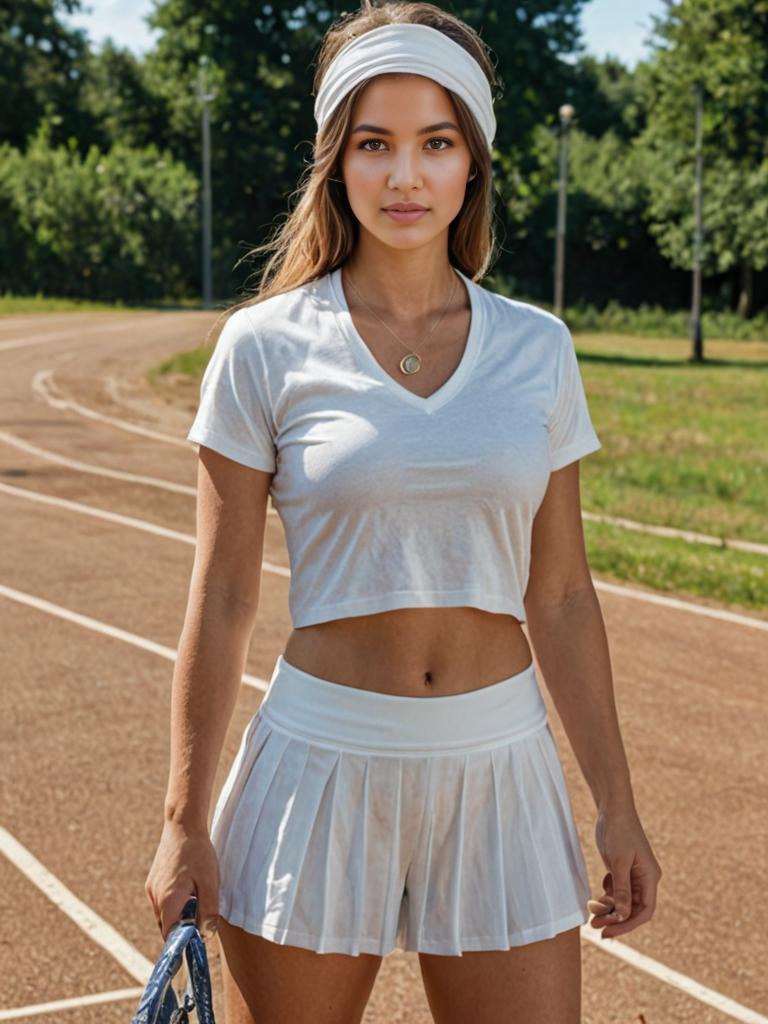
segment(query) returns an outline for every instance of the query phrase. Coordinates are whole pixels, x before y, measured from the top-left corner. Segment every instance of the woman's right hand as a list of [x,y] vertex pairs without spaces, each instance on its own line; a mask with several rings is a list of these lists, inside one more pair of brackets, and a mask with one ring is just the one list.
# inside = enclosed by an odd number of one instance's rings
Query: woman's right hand
[[192,830],[176,822],[166,821],[156,853],[145,884],[145,890],[151,903],[164,943],[170,930],[180,917],[184,906],[190,896],[197,895],[197,926],[203,937],[208,938],[214,934],[218,923],[218,903],[219,877],[218,858],[207,831]]

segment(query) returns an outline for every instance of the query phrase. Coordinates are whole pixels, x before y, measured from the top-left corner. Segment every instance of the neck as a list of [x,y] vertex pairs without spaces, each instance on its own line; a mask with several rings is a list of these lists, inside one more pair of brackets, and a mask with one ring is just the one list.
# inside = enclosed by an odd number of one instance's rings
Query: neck
[[441,313],[445,308],[453,288],[452,308],[465,306],[465,291],[445,253],[440,259],[426,260],[423,251],[405,253],[397,251],[391,259],[377,257],[369,260],[357,251],[342,266],[342,283],[352,282],[352,287],[344,288],[348,302],[360,303],[358,291],[364,300],[363,309],[369,307],[386,320],[404,322]]

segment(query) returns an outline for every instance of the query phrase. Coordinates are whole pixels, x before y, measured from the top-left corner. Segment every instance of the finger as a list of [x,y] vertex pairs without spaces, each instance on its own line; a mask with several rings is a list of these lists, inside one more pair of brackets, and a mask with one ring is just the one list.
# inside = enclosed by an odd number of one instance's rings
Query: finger
[[653,913],[652,909],[644,906],[636,915],[632,915],[622,923],[606,924],[601,934],[601,938],[613,938],[625,934],[651,918]]
[[218,897],[216,891],[210,888],[201,887],[198,892],[197,926],[204,939],[212,937],[218,926]]
[[621,923],[604,918],[597,919],[596,926],[601,927],[605,925],[602,937],[615,937],[633,929],[651,918],[655,910],[656,901],[655,896],[657,886],[651,877],[633,885],[633,901],[632,910],[628,918]]
[[611,897],[604,896],[599,899],[590,899],[587,903],[587,908],[590,913],[597,915],[602,915],[609,914],[613,909],[613,901]]
[[632,859],[618,863],[612,873],[612,892],[617,920],[626,920],[632,911],[632,897],[631,874]]
[[615,911],[610,911],[603,914],[593,916],[589,922],[590,926],[594,928],[602,928],[619,922],[618,921]]

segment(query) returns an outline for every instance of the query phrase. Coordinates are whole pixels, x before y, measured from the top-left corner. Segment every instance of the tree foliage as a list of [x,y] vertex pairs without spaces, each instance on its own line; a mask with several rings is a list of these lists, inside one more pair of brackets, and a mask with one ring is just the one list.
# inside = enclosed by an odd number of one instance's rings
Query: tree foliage
[[[80,0],[9,0],[0,7],[0,285],[22,290],[40,287],[63,294],[115,295],[200,294],[201,86],[210,91],[215,295],[233,297],[244,282],[237,260],[284,216],[312,154],[314,130],[312,85],[319,42],[343,7],[325,0],[254,2],[240,0],[158,0],[148,22],[159,33],[155,47],[141,59],[111,42],[91,50],[82,32],[65,26],[65,17],[80,8]],[[496,102],[498,129],[493,153],[501,254],[494,272],[516,292],[548,300],[552,295],[560,131],[558,108],[567,101],[577,110],[569,135],[566,283],[568,301],[685,304],[689,295],[693,232],[694,113],[692,87],[699,81],[705,90],[704,165],[705,270],[711,303],[736,303],[743,316],[768,299],[768,238],[763,229],[768,211],[768,0],[666,0],[664,16],[654,19],[655,49],[634,71],[615,59],[585,55],[579,23],[586,0],[479,0],[448,8],[474,26],[494,53],[502,88]]]
[[83,159],[73,138],[67,145],[52,146],[50,121],[43,119],[24,154],[5,143],[0,150],[0,210],[8,213],[14,230],[0,239],[0,291],[43,293],[96,299],[133,301],[167,297],[184,297],[193,262],[197,262],[195,208],[198,201],[197,179],[183,164],[172,161],[152,144],[140,150],[115,142],[106,154],[93,145]]
[[644,86],[648,121],[646,128],[632,142],[640,157],[649,194],[646,209],[649,228],[663,256],[674,266],[691,269],[692,257],[695,141],[694,86],[703,90],[703,219],[705,227],[703,258],[705,273],[716,274],[739,268],[746,289],[739,298],[744,313],[751,307],[751,272],[768,267],[768,234],[765,229],[768,200],[768,0],[667,0],[666,16],[655,19],[658,41]]

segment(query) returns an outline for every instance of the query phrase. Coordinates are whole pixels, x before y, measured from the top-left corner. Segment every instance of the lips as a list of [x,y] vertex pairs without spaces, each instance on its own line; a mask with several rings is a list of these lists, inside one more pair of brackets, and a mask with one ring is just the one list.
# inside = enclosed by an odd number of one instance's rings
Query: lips
[[386,210],[402,212],[408,212],[422,210],[428,209],[418,204],[409,203],[407,204],[394,204],[384,208]]

